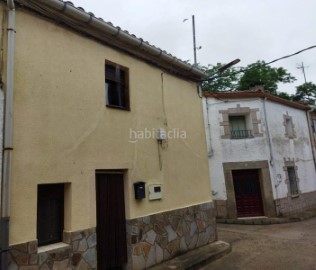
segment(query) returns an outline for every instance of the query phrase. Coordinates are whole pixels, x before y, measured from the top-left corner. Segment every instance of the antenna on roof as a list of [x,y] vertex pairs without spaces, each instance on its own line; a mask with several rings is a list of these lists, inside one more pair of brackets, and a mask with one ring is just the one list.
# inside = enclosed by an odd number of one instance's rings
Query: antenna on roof
[[302,72],[304,76],[305,84],[307,83],[305,72],[305,68],[309,68],[303,65],[305,64],[302,62],[301,65],[298,66],[297,69],[302,69]]
[[[196,51],[202,49],[202,46],[198,46],[197,48],[196,44],[196,40],[195,25],[195,17],[196,16],[192,15],[192,24],[193,44],[194,60],[194,65],[197,65],[197,55]],[[185,22],[190,19],[186,18],[182,21]]]

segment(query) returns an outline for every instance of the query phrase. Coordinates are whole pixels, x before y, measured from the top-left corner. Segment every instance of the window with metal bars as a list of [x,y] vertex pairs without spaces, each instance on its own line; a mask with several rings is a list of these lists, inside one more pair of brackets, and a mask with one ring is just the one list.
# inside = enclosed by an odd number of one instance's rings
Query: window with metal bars
[[229,116],[230,130],[231,134],[231,138],[234,139],[250,138],[254,136],[252,136],[252,132],[249,128],[248,130],[247,127],[246,120],[244,115],[239,115],[237,116]]
[[300,192],[298,190],[297,179],[295,169],[292,165],[291,167],[287,167],[288,178],[289,180],[290,191],[291,195],[296,195]]
[[128,75],[128,71],[127,69],[112,63],[105,63],[105,77],[106,99],[106,106],[109,107],[128,110],[130,109],[129,98]]

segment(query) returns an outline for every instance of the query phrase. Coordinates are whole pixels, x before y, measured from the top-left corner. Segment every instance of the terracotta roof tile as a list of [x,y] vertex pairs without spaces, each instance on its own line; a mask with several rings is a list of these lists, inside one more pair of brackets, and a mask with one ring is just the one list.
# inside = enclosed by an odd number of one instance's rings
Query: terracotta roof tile
[[265,99],[285,105],[298,109],[304,110],[308,110],[309,106],[296,102],[284,99],[274,95],[272,95],[266,92],[258,91],[235,91],[233,92],[210,92],[204,93],[204,96],[207,97],[221,99],[239,99],[256,98],[260,98]]

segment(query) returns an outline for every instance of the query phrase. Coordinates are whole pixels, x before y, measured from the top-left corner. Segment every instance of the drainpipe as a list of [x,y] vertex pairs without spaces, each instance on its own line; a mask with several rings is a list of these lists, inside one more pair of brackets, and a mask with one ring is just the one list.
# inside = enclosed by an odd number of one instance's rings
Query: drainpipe
[[[275,179],[277,179],[276,175],[276,171],[274,162],[272,145],[271,136],[270,132],[269,127],[268,119],[266,109],[266,103],[267,99],[266,96],[263,100],[264,118],[265,116],[266,129],[267,137],[269,146],[270,158],[269,162],[272,169],[273,181],[276,194],[276,199],[278,199],[278,189],[277,191],[278,185],[275,184]],[[281,214],[279,208],[275,200],[276,212],[277,216],[279,216]]]
[[[312,148],[312,151],[314,163],[315,168],[316,170],[316,156],[315,149],[316,151],[315,144],[315,136],[314,136],[312,128],[311,129],[312,124],[311,117],[310,118],[310,113],[312,113],[316,108],[314,107],[313,107],[305,113],[307,114],[308,125],[310,136]],[[314,129],[316,132],[316,128],[314,125]]]
[[206,117],[207,133],[209,134],[206,134],[207,140],[208,152],[208,156],[209,158],[213,156],[212,140],[211,133],[211,125],[210,121],[209,116],[208,98],[207,97],[203,97],[205,98],[205,111]]
[[9,240],[9,231],[10,209],[11,187],[12,160],[13,140],[13,104],[14,60],[15,32],[15,9],[14,0],[7,0],[8,14],[8,30],[7,65],[7,69],[6,86],[4,106],[5,106],[4,114],[4,138],[3,161],[3,174],[1,190],[1,244],[0,268],[4,270],[8,269]]
[[263,102],[264,114],[266,124],[266,128],[268,140],[270,156],[270,158],[269,162],[272,167],[274,166],[274,163],[272,151],[272,146],[271,137],[269,129],[268,120],[266,110],[266,102],[267,98],[264,98]]

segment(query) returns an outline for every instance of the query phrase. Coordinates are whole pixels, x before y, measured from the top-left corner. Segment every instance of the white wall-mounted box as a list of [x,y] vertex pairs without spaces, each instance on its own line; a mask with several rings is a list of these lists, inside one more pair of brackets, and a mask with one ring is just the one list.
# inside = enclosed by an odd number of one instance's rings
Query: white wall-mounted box
[[149,188],[149,200],[158,200],[162,199],[162,185],[160,184],[150,184],[148,190]]

